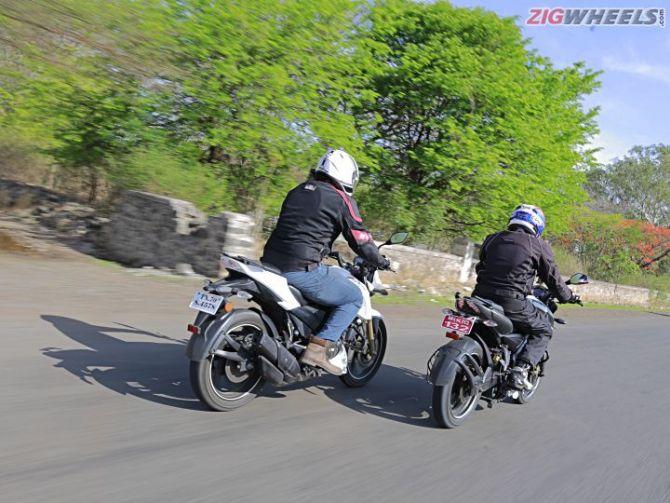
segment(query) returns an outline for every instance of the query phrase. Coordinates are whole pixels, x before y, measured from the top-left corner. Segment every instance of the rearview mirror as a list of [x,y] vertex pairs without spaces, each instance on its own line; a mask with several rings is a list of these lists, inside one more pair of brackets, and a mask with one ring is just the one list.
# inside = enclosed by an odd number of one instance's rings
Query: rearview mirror
[[387,241],[383,243],[380,247],[388,245],[400,244],[406,241],[409,236],[409,233],[405,232],[397,232],[399,233],[394,233]]
[[574,273],[569,279],[566,283],[566,284],[575,285],[579,285],[586,284],[589,282],[588,277],[586,274],[580,273]]

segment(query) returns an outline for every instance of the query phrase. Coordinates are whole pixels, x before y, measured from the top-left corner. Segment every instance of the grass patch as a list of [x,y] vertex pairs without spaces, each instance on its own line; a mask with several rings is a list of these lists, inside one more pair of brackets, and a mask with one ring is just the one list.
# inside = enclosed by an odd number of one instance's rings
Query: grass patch
[[[390,291],[389,296],[375,295],[372,301],[373,305],[434,305],[442,307],[453,307],[455,299],[453,294],[445,296],[438,296],[413,292],[404,292]],[[564,310],[578,310],[583,309],[644,312],[653,311],[666,311],[670,312],[670,303],[653,303],[649,306],[621,305],[616,304],[596,303],[587,302],[583,307],[578,305],[570,304],[563,304],[559,305],[559,313]],[[469,293],[461,292],[465,295],[469,295]]]
[[375,295],[372,300],[373,305],[397,305],[401,304],[406,305],[425,304],[430,305],[453,306],[455,301],[454,294],[446,295],[431,295],[426,293],[422,294],[415,292],[402,292],[391,290],[388,296]]
[[125,266],[117,262],[109,260],[99,258],[95,257],[91,257],[91,260],[96,264],[107,268],[112,269],[120,270],[125,269]]
[[597,303],[585,302],[583,307],[578,305],[570,304],[565,304],[559,305],[559,310],[578,310],[582,309],[597,310],[630,311],[634,311],[641,312],[649,310],[649,307],[633,305],[623,305],[615,304]]

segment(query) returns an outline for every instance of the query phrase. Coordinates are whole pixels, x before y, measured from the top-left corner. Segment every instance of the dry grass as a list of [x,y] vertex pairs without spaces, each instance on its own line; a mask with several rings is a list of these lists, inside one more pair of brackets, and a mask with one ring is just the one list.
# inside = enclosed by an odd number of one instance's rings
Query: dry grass
[[19,242],[6,232],[0,230],[0,252],[19,253],[31,253],[34,251],[32,249]]

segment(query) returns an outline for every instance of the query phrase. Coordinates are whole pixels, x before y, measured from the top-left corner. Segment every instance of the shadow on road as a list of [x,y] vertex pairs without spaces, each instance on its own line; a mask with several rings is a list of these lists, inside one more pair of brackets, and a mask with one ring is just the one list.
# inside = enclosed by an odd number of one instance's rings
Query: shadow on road
[[[89,384],[98,383],[118,393],[131,395],[162,404],[190,409],[205,410],[193,394],[188,379],[188,367],[184,354],[184,341],[153,333],[120,324],[110,327],[93,325],[74,319],[60,316],[42,315],[42,319],[50,323],[63,334],[82,345],[86,349],[63,349],[50,347],[42,349],[43,354],[58,361],[54,366],[65,369]],[[108,334],[119,333],[147,336],[168,342],[154,342],[126,341]]]
[[[403,423],[418,426],[435,427],[428,409],[431,402],[432,387],[426,380],[425,375],[410,369],[383,364],[377,374],[371,382],[362,388],[347,388],[336,377],[327,376],[311,381],[275,388],[273,394],[268,396],[283,396],[284,392],[296,389],[317,389],[336,402],[363,414],[368,414]],[[266,393],[273,389],[267,388]]]
[[[65,369],[88,384],[98,383],[120,394],[131,395],[164,405],[197,410],[206,410],[193,394],[188,379],[188,366],[184,352],[184,341],[121,324],[114,326],[98,326],[74,319],[60,316],[42,315],[42,319],[50,323],[64,335],[82,345],[85,349],[65,349],[50,347],[41,349],[44,355],[57,360],[56,367]],[[276,388],[266,385],[260,396],[268,398],[283,398],[287,392],[302,390],[313,393],[319,390],[332,400],[356,411],[411,425],[434,427],[428,409],[430,402],[431,387],[426,381],[424,375],[409,369],[383,364],[371,383],[364,387],[352,389],[346,387],[334,375]],[[109,335],[112,333],[136,335],[158,339],[154,342],[128,341]]]

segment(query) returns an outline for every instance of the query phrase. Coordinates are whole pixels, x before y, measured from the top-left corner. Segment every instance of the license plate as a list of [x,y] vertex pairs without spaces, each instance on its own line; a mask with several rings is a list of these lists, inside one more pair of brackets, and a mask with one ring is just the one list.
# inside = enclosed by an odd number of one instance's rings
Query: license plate
[[458,315],[447,314],[442,322],[442,326],[446,328],[450,331],[455,332],[462,335],[468,335],[471,331],[473,327],[475,318],[456,316]]
[[202,291],[198,291],[194,296],[189,306],[190,308],[210,314],[215,315],[225,299],[223,296],[212,294]]

